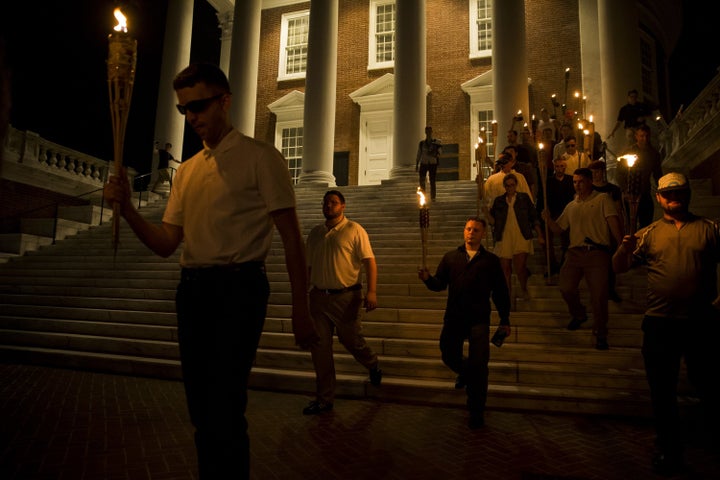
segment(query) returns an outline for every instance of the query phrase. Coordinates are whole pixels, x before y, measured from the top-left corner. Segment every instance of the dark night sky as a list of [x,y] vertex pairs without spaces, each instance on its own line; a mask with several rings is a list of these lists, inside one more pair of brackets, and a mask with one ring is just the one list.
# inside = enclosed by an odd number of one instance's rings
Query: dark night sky
[[[138,41],[138,55],[135,80],[124,148],[125,163],[145,173],[152,157],[152,148],[167,0],[130,0],[121,2],[110,0],[37,0],[4,2],[0,10],[0,34],[5,38],[7,59],[12,75],[12,98],[11,125],[21,130],[32,130],[48,140],[100,158],[112,160],[113,143],[108,91],[106,62],[108,45],[107,37],[117,23],[112,13],[118,5],[128,19],[129,32]],[[193,34],[203,40],[194,42],[191,60],[218,62],[220,30],[211,27],[217,24],[214,11],[207,2],[195,2],[194,22],[211,26]],[[185,137],[196,139],[193,132]]]
[[[113,142],[110,120],[106,69],[107,37],[116,23],[111,11],[119,4],[128,18],[130,33],[138,39],[138,64],[125,143],[125,163],[145,173],[151,159],[165,14],[167,0],[34,0],[4,1],[0,9],[0,35],[5,39],[7,59],[12,71],[13,85],[11,123],[17,129],[34,131],[49,140],[104,159],[111,159]],[[712,30],[702,16],[706,11],[699,0],[683,0],[685,14],[683,34],[671,59],[670,81],[672,117],[680,104],[688,105],[716,73],[720,60],[720,50],[715,47]],[[191,61],[219,61],[219,34],[214,11],[206,1],[196,1],[194,17],[195,26]],[[185,154],[193,153],[200,145],[193,133],[187,131]]]

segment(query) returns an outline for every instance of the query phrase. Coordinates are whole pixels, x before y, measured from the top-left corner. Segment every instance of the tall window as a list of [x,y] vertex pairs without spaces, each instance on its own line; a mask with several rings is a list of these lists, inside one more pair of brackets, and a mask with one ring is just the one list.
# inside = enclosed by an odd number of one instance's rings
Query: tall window
[[298,183],[299,177],[302,171],[303,137],[303,126],[282,129],[282,141],[281,152],[288,162],[288,168],[294,184]]
[[640,35],[641,68],[642,92],[642,97],[645,101],[649,101],[657,104],[658,100],[656,49],[654,39],[641,30]]
[[370,5],[370,27],[369,50],[369,69],[392,67],[394,63],[395,43],[395,34],[396,14],[395,1],[381,0],[371,0]]
[[[480,132],[484,128],[485,133],[487,157],[494,162],[495,156],[496,146],[493,142],[492,131],[493,111],[481,109],[477,111],[477,131]],[[480,165],[480,169],[483,174],[483,178],[486,178],[493,173],[491,165]]]
[[309,25],[309,11],[305,11],[288,14],[283,15],[282,20],[278,80],[284,80],[304,78],[307,64],[308,37]]
[[469,30],[470,38],[470,58],[490,57],[492,53],[492,0],[469,0],[470,12],[470,26]]

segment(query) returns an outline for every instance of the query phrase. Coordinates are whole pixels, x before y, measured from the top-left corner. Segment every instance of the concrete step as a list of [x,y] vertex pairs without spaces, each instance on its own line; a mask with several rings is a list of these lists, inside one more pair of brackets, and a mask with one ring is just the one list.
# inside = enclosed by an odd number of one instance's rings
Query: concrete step
[[[110,245],[110,224],[104,223],[0,265],[0,358],[69,367],[180,379],[174,297],[179,274],[179,252],[167,259],[157,257],[141,244],[123,220],[120,231],[120,245],[115,255]],[[618,290],[625,302],[610,305],[610,351],[595,351],[590,322],[577,331],[567,331],[568,314],[554,281],[541,278],[545,263],[539,247],[528,265],[534,273],[529,280],[530,300],[513,299],[512,333],[502,348],[491,347],[489,406],[501,408],[607,414],[650,415],[640,349],[642,312],[646,290],[644,270],[618,276]],[[338,373],[338,395],[367,397],[388,400],[465,405],[465,392],[453,389],[454,375],[441,362],[438,346],[447,293],[428,291],[417,278],[417,266],[422,262],[415,184],[408,182],[384,182],[382,186],[341,188],[348,201],[347,215],[368,229],[379,266],[378,309],[366,315],[363,330],[370,345],[379,353],[385,375],[380,389],[369,385],[366,371],[336,342],[334,346]],[[251,378],[251,387],[311,393],[316,389],[310,354],[295,347],[291,324],[290,290],[282,245],[276,233],[266,267],[272,290],[264,332]],[[436,202],[430,205],[431,219],[427,262],[433,269],[444,253],[460,245],[465,217],[475,214],[476,185],[472,182],[445,182]],[[323,220],[320,205],[326,187],[297,187],[298,212],[304,234]],[[143,206],[141,213],[153,222],[161,221],[165,201]],[[492,329],[499,321],[496,311],[491,312]],[[582,298],[587,300],[587,293],[581,286]],[[486,248],[493,249],[489,237]]]

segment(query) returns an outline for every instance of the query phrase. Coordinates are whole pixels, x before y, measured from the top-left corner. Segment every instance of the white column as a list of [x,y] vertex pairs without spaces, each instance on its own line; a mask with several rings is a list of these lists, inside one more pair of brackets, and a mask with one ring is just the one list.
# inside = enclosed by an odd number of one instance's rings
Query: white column
[[[638,16],[635,2],[628,2],[624,0],[598,0],[598,17],[600,44],[600,52],[602,75],[602,93],[604,108],[603,121],[601,126],[596,123],[596,127],[604,139],[611,131],[616,121],[618,112],[621,106],[627,103],[627,92],[633,88],[641,90],[640,48],[638,37]],[[626,144],[624,132],[621,127],[608,143],[608,147],[619,156],[622,152],[622,148]]]
[[261,0],[236,0],[232,30],[232,44],[229,63],[228,76],[233,97],[231,109],[231,119],[235,127],[248,136],[254,137],[257,96],[257,87],[261,14]]
[[518,110],[522,110],[525,122],[530,123],[529,101],[525,25],[525,0],[503,0],[493,2],[492,10],[493,28],[493,41],[492,64],[494,118],[498,123],[498,150],[503,148],[506,144],[506,133],[512,126],[512,119]]
[[338,7],[338,0],[313,0],[310,5],[308,48],[304,112],[302,173],[299,178],[299,183],[315,183],[335,186],[335,178],[332,173],[333,163],[336,98]]
[[219,66],[229,77],[230,59],[232,43],[233,23],[234,10],[230,9],[222,12],[218,12],[217,15],[219,25],[221,32],[221,45]]
[[426,92],[427,88],[426,71],[426,0],[396,0],[394,80],[394,108],[393,127],[394,131],[393,148],[393,167],[390,173],[391,178],[406,177],[416,179],[414,168],[418,142],[424,138],[424,130],[427,120]]
[[[168,3],[158,94],[158,98],[155,125],[155,139],[163,149],[166,142],[170,142],[173,146],[172,153],[175,158],[181,159],[183,147],[185,117],[179,114],[176,108],[177,99],[172,84],[175,76],[189,64],[192,35],[193,7],[193,0],[175,0]],[[157,175],[157,156],[153,157],[151,186],[155,182]]]
[[[582,94],[587,97],[586,106],[586,116],[593,115],[593,120],[596,126],[605,124],[604,103],[602,97],[602,77],[600,46],[598,23],[598,0],[580,0],[579,4],[582,74]],[[597,130],[604,138],[608,132]]]

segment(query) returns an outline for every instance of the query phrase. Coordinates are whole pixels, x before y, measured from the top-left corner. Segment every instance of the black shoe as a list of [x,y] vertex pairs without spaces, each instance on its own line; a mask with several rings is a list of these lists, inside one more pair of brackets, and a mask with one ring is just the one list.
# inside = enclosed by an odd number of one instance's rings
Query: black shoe
[[382,374],[383,374],[382,370],[376,367],[373,368],[369,370],[370,382],[373,386],[380,386],[382,379]]
[[609,349],[609,345],[606,337],[598,337],[596,341],[596,346],[594,347],[598,350],[607,350]]
[[471,413],[468,423],[468,427],[471,429],[478,429],[484,427],[485,424],[484,419],[484,415],[481,413]]
[[652,460],[652,468],[653,472],[659,475],[669,477],[675,476],[686,472],[687,468],[683,460],[682,455],[678,454],[667,454],[659,452],[654,454]]
[[609,299],[610,300],[616,303],[621,303],[622,301],[622,299],[615,290],[611,290],[608,297]]
[[575,318],[571,319],[571,320],[567,326],[567,329],[572,331],[577,330],[581,327],[582,323],[583,323],[587,321],[587,317],[582,317],[584,318]]
[[466,381],[464,375],[461,374],[456,377],[455,385],[455,389],[462,389],[466,387]]
[[317,400],[309,402],[308,406],[303,409],[303,415],[318,415],[330,411],[334,408],[332,403],[324,402]]

